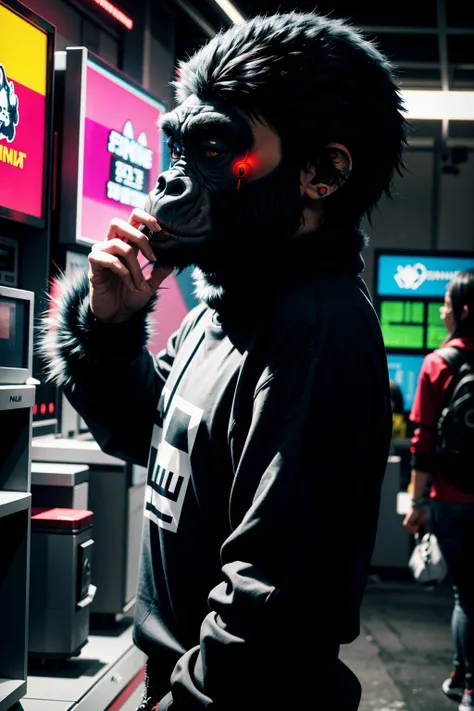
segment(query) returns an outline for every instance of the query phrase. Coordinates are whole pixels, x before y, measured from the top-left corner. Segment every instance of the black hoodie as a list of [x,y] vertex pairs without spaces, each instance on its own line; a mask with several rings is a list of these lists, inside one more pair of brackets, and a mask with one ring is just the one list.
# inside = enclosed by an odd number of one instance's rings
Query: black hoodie
[[277,705],[298,707],[319,696],[318,675],[340,644],[354,640],[359,633],[359,612],[375,538],[381,485],[390,445],[391,417],[388,373],[380,326],[359,272],[363,264],[358,253],[343,261],[333,248],[316,261],[291,271],[292,277],[272,280],[250,298],[244,279],[242,299],[229,294],[218,311],[202,304],[189,313],[165,350],[154,359],[146,349],[146,308],[124,324],[101,324],[89,312],[87,280],[74,287],[65,283],[54,329],[44,347],[53,373],[105,452],[149,467],[135,625],[135,642],[149,657],[155,688],[162,697],[159,711],[171,704],[173,711],[189,711],[210,706],[219,711],[272,709]]

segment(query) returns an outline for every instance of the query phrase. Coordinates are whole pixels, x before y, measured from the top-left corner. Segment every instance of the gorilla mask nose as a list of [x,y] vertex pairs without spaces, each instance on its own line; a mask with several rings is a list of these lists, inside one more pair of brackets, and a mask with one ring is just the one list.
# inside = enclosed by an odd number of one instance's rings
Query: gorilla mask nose
[[197,181],[173,168],[159,175],[155,190],[148,196],[152,208],[151,212],[165,229],[174,234],[186,236],[200,235],[208,229],[206,217],[207,210],[206,201]]
[[186,185],[183,176],[171,176],[164,173],[159,176],[156,191],[159,196],[180,197],[186,192]]

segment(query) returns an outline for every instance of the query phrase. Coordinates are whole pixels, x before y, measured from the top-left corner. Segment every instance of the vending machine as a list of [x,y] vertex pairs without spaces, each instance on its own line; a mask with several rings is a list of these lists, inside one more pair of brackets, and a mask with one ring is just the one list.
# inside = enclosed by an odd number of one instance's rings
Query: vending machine
[[[54,28],[40,17],[15,0],[0,0],[0,284],[9,287],[25,289],[35,292],[35,318],[44,306],[44,297],[48,274],[51,195],[53,83],[54,45]],[[44,384],[38,359],[33,358],[33,375],[41,382],[37,385],[33,414],[34,426],[50,426],[51,433],[55,427],[55,396],[53,386]]]
[[27,693],[27,671],[31,504],[30,463],[33,420],[41,385],[35,388],[33,346],[34,319],[41,297],[36,288],[46,277],[47,254],[42,261],[35,257],[48,244],[52,131],[52,89],[54,28],[37,15],[15,0],[0,0],[0,640],[0,710],[14,707]]
[[377,250],[375,254],[375,288],[374,301],[380,320],[387,353],[390,379],[400,387],[406,414],[411,410],[421,367],[425,355],[440,347],[446,339],[447,333],[440,316],[440,308],[443,304],[446,287],[457,272],[474,267],[474,253],[419,251],[414,252]]

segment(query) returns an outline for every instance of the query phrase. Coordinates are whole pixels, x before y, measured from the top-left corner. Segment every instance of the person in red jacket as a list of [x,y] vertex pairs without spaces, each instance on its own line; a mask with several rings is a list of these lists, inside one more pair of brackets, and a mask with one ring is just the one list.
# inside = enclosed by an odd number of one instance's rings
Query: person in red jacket
[[[428,504],[432,523],[454,584],[454,606],[452,620],[452,628],[455,651],[453,671],[441,687],[447,696],[460,700],[459,711],[468,711],[474,708],[474,576],[471,571],[474,558],[474,494],[461,492],[439,469],[436,453],[436,427],[443,409],[448,403],[454,384],[455,375],[441,356],[435,352],[425,356],[410,417],[416,426],[411,444],[412,462],[411,482],[412,486],[412,505],[403,523],[408,533],[416,533],[426,525],[428,514]],[[474,364],[474,269],[457,273],[448,287],[440,314],[450,335],[444,345],[471,352]],[[424,498],[430,476],[431,482],[429,501]]]

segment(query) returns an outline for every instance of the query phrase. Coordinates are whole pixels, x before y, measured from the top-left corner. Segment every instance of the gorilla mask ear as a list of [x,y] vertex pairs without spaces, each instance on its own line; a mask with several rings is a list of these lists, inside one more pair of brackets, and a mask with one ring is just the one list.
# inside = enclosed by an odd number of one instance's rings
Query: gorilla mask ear
[[303,170],[301,174],[301,188],[302,194],[313,200],[319,199],[327,197],[345,183],[349,177],[352,170],[352,159],[350,154],[346,147],[341,144],[335,143],[330,143],[325,147],[322,159],[315,165],[309,165],[307,169]]

